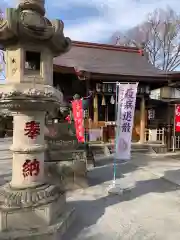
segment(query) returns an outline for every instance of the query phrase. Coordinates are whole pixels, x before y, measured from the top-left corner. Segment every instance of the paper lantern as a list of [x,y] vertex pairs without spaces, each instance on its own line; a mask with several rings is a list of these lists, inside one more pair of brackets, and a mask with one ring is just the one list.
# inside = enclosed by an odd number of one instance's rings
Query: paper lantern
[[113,95],[112,94],[110,101],[111,104],[115,104],[115,100]]
[[104,106],[106,105],[105,97],[103,95],[102,100],[102,101],[101,105]]
[[97,105],[97,95],[95,95],[93,101],[94,108],[95,108],[99,107]]

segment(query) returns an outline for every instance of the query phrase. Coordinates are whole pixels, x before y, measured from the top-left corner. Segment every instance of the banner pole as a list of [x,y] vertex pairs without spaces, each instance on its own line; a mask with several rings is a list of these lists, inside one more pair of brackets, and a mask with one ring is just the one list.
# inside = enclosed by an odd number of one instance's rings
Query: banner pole
[[116,159],[117,158],[116,153],[117,140],[118,132],[117,119],[118,103],[118,82],[116,82],[116,89],[115,104],[115,139],[114,143],[115,149],[114,159],[113,168],[113,184],[115,184],[116,180],[116,162],[117,164]]
[[108,191],[109,194],[114,194],[121,195],[123,194],[123,190],[118,183],[117,185],[116,183],[117,166],[117,146],[118,142],[119,130],[120,126],[118,124],[118,118],[119,116],[118,111],[120,111],[119,100],[118,96],[119,94],[119,84],[121,83],[116,82],[116,95],[115,100],[116,98],[115,109],[115,143],[114,141],[115,150],[113,166],[113,181],[111,185],[109,186]]
[[[115,143],[115,151],[113,165],[113,180],[111,185],[109,186],[108,191],[109,194],[113,194],[122,195],[125,191],[130,190],[131,187],[126,184],[128,183],[123,184],[123,180],[121,179],[117,184],[117,160],[129,160],[131,157],[131,145],[127,145],[127,141],[129,141],[128,144],[131,144],[132,132],[132,127],[134,115],[136,99],[138,83],[136,83],[133,87],[133,88],[130,87],[131,83],[126,83],[126,88],[125,86],[121,86],[122,83],[118,82],[116,82],[116,93],[115,118],[115,122],[116,126],[115,130],[116,132],[114,145]],[[128,113],[130,112],[131,113],[129,118],[127,118],[127,114],[124,113]],[[121,97],[120,93],[120,90],[122,90],[123,88],[122,95]],[[124,148],[124,144],[122,147],[122,142],[126,144],[125,147]],[[127,152],[124,152],[126,147],[127,150],[128,148]],[[129,104],[128,99],[130,99],[130,103]],[[126,142],[124,139],[126,136]],[[132,109],[128,111],[127,109]],[[123,117],[122,119],[122,115],[123,113]],[[124,127],[124,123],[126,123],[125,125]],[[128,125],[128,129],[127,131],[127,127]]]

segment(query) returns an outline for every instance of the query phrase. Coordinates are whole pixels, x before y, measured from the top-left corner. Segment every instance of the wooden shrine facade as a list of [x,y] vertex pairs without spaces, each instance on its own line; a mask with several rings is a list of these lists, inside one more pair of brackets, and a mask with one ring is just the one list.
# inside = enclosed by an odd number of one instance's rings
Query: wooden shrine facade
[[59,87],[63,93],[66,101],[71,100],[74,94],[78,94],[82,97],[87,96],[91,91],[93,94],[89,100],[88,113],[88,118],[85,123],[86,128],[93,129],[103,128],[103,137],[106,142],[114,138],[115,110],[115,82],[139,82],[133,130],[133,140],[144,143],[145,137],[145,130],[148,126],[148,112],[151,107],[150,90],[158,88],[168,85],[173,79],[173,77],[162,71],[157,69],[148,62],[147,58],[140,49],[136,48],[120,46],[116,46],[101,44],[88,43],[84,42],[73,42],[71,50],[67,53],[54,59],[54,85]]

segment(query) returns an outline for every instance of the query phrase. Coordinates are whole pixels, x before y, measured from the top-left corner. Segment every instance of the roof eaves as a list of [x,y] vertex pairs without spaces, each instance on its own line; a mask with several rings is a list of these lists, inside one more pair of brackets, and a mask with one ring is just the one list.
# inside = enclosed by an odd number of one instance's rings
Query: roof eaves
[[142,50],[136,47],[129,47],[121,46],[106,44],[93,43],[87,42],[72,41],[72,46],[88,48],[100,49],[105,50],[110,50],[127,52],[132,53],[136,53],[141,54],[142,52]]
[[91,77],[95,79],[96,77],[99,78],[99,77],[109,79],[113,78],[114,79],[125,78],[138,79],[136,78],[142,79],[146,79],[146,80],[148,79],[154,81],[156,81],[158,79],[163,81],[166,82],[169,80],[169,76],[167,75],[165,79],[165,75],[160,74],[154,75],[134,75],[118,74],[119,75],[115,74],[111,74],[95,73],[91,73]]

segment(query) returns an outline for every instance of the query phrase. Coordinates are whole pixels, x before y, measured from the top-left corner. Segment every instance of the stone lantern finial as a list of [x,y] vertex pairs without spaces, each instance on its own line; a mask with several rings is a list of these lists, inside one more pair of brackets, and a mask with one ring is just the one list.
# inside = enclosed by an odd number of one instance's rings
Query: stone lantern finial
[[17,43],[21,43],[32,44],[32,43],[39,44],[39,46],[46,45],[46,47],[52,52],[53,56],[58,56],[58,55],[66,52],[70,49],[71,45],[71,40],[65,37],[63,32],[64,28],[64,23],[60,20],[50,20],[44,16],[46,11],[45,10],[45,0],[18,0],[17,8],[13,8],[7,9],[6,14],[6,19],[3,19],[3,21],[0,21],[0,42],[4,50],[13,45],[17,45]]
[[22,10],[30,10],[28,9],[34,10],[44,16],[45,14],[45,0],[18,0],[18,8]]

